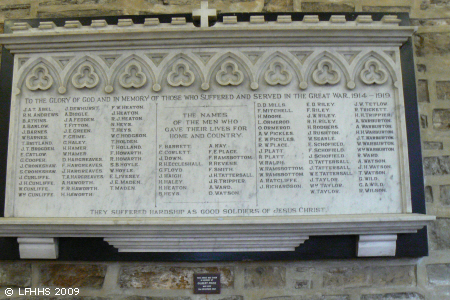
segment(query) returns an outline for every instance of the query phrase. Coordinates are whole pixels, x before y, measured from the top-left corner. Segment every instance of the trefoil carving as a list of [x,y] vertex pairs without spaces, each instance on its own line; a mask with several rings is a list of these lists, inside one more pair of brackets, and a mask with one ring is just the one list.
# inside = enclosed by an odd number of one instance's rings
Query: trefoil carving
[[341,75],[339,71],[337,69],[334,62],[328,59],[323,59],[323,60],[319,62],[315,71],[313,72],[312,77],[315,82],[320,85],[330,84],[333,85],[338,83],[341,79]]
[[285,63],[280,60],[277,59],[270,63],[268,70],[265,73],[264,77],[266,81],[269,85],[286,85],[290,83],[292,79],[292,74],[288,71]]
[[369,59],[365,64],[360,74],[360,79],[366,84],[376,84],[380,85],[385,83],[386,82],[388,78],[388,74],[387,73],[382,67],[379,61],[375,59]]
[[[59,56],[47,61],[40,57],[36,57],[34,61],[27,60],[21,69],[19,85],[32,91],[46,90],[56,86],[56,91],[61,94],[67,93],[68,82],[78,89],[99,87],[100,79],[104,80],[104,91],[111,94],[116,88],[135,89],[141,89],[151,83],[151,90],[155,92],[161,91],[164,85],[170,87],[185,87],[192,86],[196,79],[200,79],[199,89],[209,90],[211,82],[215,80],[220,86],[237,86],[242,84],[247,75],[250,89],[258,90],[260,81],[269,86],[285,86],[291,84],[298,76],[298,88],[305,91],[312,82],[319,85],[334,85],[346,79],[346,88],[353,89],[357,86],[355,81],[369,85],[374,84],[381,85],[387,82],[390,76],[395,87],[400,86],[400,82],[396,84],[397,68],[394,62],[383,52],[376,50],[360,53],[351,59],[351,65],[346,61],[343,56],[319,50],[306,53],[298,51],[284,53],[283,50],[274,49],[267,52],[240,52],[234,49],[232,53],[225,52],[224,56],[220,56],[213,52],[201,53],[208,57],[208,63],[202,64],[202,58],[197,52],[193,53],[188,52],[184,53],[178,51],[170,54],[171,59],[166,59],[167,53],[144,53],[136,52],[129,58],[123,57],[117,54],[90,54],[89,58],[83,54]],[[255,64],[246,56],[250,54],[257,54],[268,63],[264,63],[257,59]],[[104,62],[103,57],[114,58],[114,63],[110,64]],[[80,61],[69,68],[72,60]],[[304,56],[306,60],[299,60]],[[293,53],[298,59],[292,57]]]
[[76,72],[72,78],[72,82],[75,87],[80,89],[83,88],[88,88],[90,89],[96,87],[99,82],[99,77],[95,70],[94,66],[91,63],[87,62],[83,62],[78,68]]
[[47,90],[52,86],[54,81],[52,76],[50,74],[48,69],[43,63],[36,65],[31,71],[27,77],[25,81],[25,83],[28,89],[32,91],[41,90]]
[[238,85],[242,83],[244,79],[244,75],[242,71],[240,71],[238,66],[234,61],[230,60],[226,60],[221,66],[220,70],[218,71],[216,75],[216,79],[219,84],[224,86],[229,85]]
[[131,62],[126,65],[126,66],[123,73],[119,76],[119,82],[122,87],[127,88],[140,88],[145,85],[147,81],[147,77],[143,71],[142,73],[142,69],[141,65],[135,62]]
[[186,87],[191,85],[195,81],[195,77],[194,73],[190,70],[189,65],[184,62],[180,61],[172,66],[172,71],[168,74],[167,81],[170,85],[175,87],[178,86],[184,86]]

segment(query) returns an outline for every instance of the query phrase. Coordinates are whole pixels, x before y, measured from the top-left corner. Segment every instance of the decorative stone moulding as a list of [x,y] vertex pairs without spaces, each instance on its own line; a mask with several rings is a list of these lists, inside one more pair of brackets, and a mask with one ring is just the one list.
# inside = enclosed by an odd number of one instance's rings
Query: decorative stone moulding
[[[173,220],[149,218],[145,219],[121,218],[112,220],[107,218],[4,218],[0,219],[0,236],[18,236],[22,258],[48,259],[57,257],[58,237],[102,237],[121,252],[223,252],[254,251],[292,251],[307,240],[309,236],[334,235],[360,235],[358,246],[359,256],[395,256],[397,233],[414,233],[433,220],[433,216],[422,216],[410,214],[381,215],[365,216],[361,215],[284,217],[266,218],[200,218],[196,219],[180,218]],[[32,253],[26,250],[31,248],[38,249],[45,247],[46,251]]]
[[[24,22],[16,23],[11,27],[13,34],[0,34],[0,43],[14,55],[14,73],[11,114],[10,148],[8,160],[8,188],[6,198],[5,217],[0,219],[0,237],[18,237],[21,258],[45,259],[58,258],[58,237],[101,237],[122,252],[215,252],[238,251],[292,251],[311,236],[340,235],[358,235],[358,256],[395,256],[397,234],[416,232],[431,222],[435,217],[412,213],[400,54],[399,48],[414,34],[415,27],[399,26],[399,20],[394,16],[387,16],[376,22],[369,16],[360,16],[354,21],[347,21],[344,16],[332,16],[329,21],[319,21],[318,16],[308,15],[301,21],[294,21],[290,15],[279,16],[275,22],[267,22],[263,16],[251,16],[249,22],[238,22],[235,16],[227,16],[210,28],[208,23],[217,19],[217,13],[202,3],[202,7],[192,15],[201,22],[201,27],[196,27],[184,18],[173,18],[170,23],[160,23],[159,18],[147,18],[143,24],[136,24],[130,19],[121,19],[117,25],[110,25],[104,20],[94,20],[91,25],[84,26],[78,21],[67,21],[64,26],[57,26],[52,22],[43,22],[35,28]],[[394,120],[398,130],[399,193],[398,208],[386,212],[312,215],[205,217],[100,217],[56,215],[65,208],[60,202],[49,205],[48,210],[56,214],[43,217],[27,216],[28,210],[21,211],[16,197],[14,179],[18,172],[13,165],[17,150],[12,145],[17,145],[19,108],[25,96],[47,93],[53,97],[96,95],[119,98],[122,92],[141,93],[153,98],[166,93],[183,94],[186,90],[191,94],[205,94],[216,89],[230,93],[236,89],[243,95],[265,90],[275,93],[306,93],[330,87],[339,87],[343,93],[361,92],[367,87],[389,88],[395,98],[398,115]],[[163,118],[158,110],[152,118]],[[76,205],[77,201],[69,200],[70,205]]]
[[[282,46],[323,45],[369,45],[401,46],[414,31],[414,27],[398,26],[400,20],[395,16],[386,16],[380,21],[372,21],[371,16],[359,16],[356,21],[347,21],[344,16],[332,16],[329,21],[319,21],[318,16],[308,15],[301,21],[292,21],[290,16],[279,16],[278,20],[274,22],[265,21],[264,16],[251,16],[250,22],[234,22],[234,18],[226,17],[224,22],[218,22],[212,27],[196,27],[191,23],[186,22],[185,18],[173,18],[172,23],[160,23],[158,18],[147,18],[143,24],[133,24],[125,19],[120,21],[118,25],[110,25],[104,20],[93,20],[91,26],[81,26],[80,21],[66,21],[66,25],[58,27],[51,22],[43,22],[36,28],[32,28],[28,23],[22,22],[15,23],[11,28],[14,34],[2,34],[2,39],[12,53],[22,53],[60,51],[64,49],[70,49],[78,51],[100,49],[104,50],[129,49],[139,49],[159,46],[165,49],[178,47],[180,39],[189,41],[189,48],[197,45],[208,44],[212,47],[261,45],[267,42],[267,37],[276,38]],[[26,39],[27,43],[19,42]],[[185,39],[187,33],[190,39]]]
[[[353,91],[359,79],[364,84],[382,85],[391,77],[396,81],[400,77],[396,69],[397,62],[390,52],[382,49],[364,49],[356,51],[342,51],[331,49],[320,49],[311,48],[307,51],[299,51],[294,47],[287,47],[254,52],[241,48],[223,48],[219,51],[213,50],[205,54],[187,49],[183,51],[175,50],[161,52],[161,50],[137,50],[132,54],[126,53],[119,55],[92,52],[88,54],[76,53],[69,56],[49,55],[42,57],[35,54],[33,60],[24,55],[24,62],[18,70],[19,86],[25,77],[25,87],[30,90],[45,90],[50,88],[55,80],[59,86],[58,94],[66,94],[69,84],[75,89],[91,89],[101,84],[107,93],[112,93],[117,84],[124,88],[144,89],[147,82],[151,83],[153,92],[158,92],[165,83],[172,87],[189,87],[197,81],[203,90],[209,90],[212,80],[223,86],[239,86],[245,81],[251,83],[245,88],[256,91],[261,80],[270,85],[287,85],[295,80],[299,90],[307,90],[309,79],[319,85],[336,85],[343,79],[348,89]],[[24,87],[17,86],[18,91]]]

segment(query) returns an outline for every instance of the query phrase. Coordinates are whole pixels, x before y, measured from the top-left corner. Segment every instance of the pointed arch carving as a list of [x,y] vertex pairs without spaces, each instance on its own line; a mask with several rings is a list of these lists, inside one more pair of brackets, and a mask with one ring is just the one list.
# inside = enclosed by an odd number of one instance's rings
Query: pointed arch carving
[[[18,93],[23,86],[26,76],[37,64],[43,63],[55,79],[54,86],[61,95],[65,93],[75,71],[82,63],[87,62],[93,66],[98,74],[105,92],[110,93],[117,87],[119,76],[126,65],[133,61],[141,67],[143,73],[147,75],[145,86],[157,92],[162,88],[167,75],[178,60],[183,60],[195,75],[195,80],[200,80],[202,90],[209,90],[211,81],[216,81],[216,73],[226,60],[234,61],[243,73],[244,78],[240,84],[248,79],[251,89],[257,90],[260,82],[267,82],[264,75],[274,61],[278,59],[277,72],[281,71],[281,65],[286,66],[284,72],[291,72],[293,77],[289,80],[279,74],[273,77],[272,85],[284,85],[295,81],[300,89],[306,89],[314,72],[321,60],[325,59],[330,61],[342,75],[341,80],[349,89],[353,89],[360,80],[359,74],[367,61],[374,58],[388,73],[394,85],[401,79],[398,63],[383,49],[368,49],[359,51],[349,62],[338,50],[329,50],[306,48],[302,51],[310,52],[304,60],[298,59],[293,48],[279,49],[274,48],[264,51],[259,50],[261,55],[254,64],[244,53],[247,49],[226,49],[221,52],[214,53],[207,62],[203,61],[190,49],[164,52],[161,60],[157,65],[151,58],[153,50],[143,50],[127,55],[121,55],[109,66],[100,56],[114,55],[114,53],[67,53],[73,58],[63,67],[55,61],[53,56],[47,58],[37,57],[24,60],[16,71],[19,77],[17,88]],[[132,83],[130,88],[145,88],[144,84]],[[248,51],[256,51],[254,48]],[[160,53],[155,51],[155,55]]]
[[[164,65],[164,69],[161,69],[157,77],[156,83],[155,82],[154,88],[157,85],[162,86],[162,81],[164,80],[168,80],[166,76],[170,73],[172,69],[174,64],[178,63],[178,61],[183,61],[187,62],[190,67],[193,67],[189,69],[195,71],[199,77],[199,78],[202,83],[204,82],[204,74],[201,67],[199,65],[197,59],[194,58],[184,53],[177,53],[177,54],[173,56],[169,59],[167,61]],[[191,83],[193,84],[195,81]],[[155,88],[154,89],[156,92]]]
[[293,70],[298,80],[299,84],[305,81],[304,76],[301,71],[302,66],[295,58],[292,54],[288,53],[284,53],[279,51],[274,51],[276,52],[268,53],[262,56],[261,63],[257,65],[256,80],[258,83],[261,79],[261,76],[263,76],[272,62],[278,59],[282,61],[289,67]]
[[91,64],[96,70],[99,74],[98,75],[103,79],[105,88],[105,92],[109,93],[112,92],[110,81],[105,69],[104,63],[98,62],[100,61],[93,56],[87,55],[78,59],[72,64],[70,66],[65,74],[65,77],[63,81],[63,86],[66,90],[69,83],[69,82],[78,68],[83,64],[87,62]]
[[374,58],[386,69],[390,76],[394,84],[399,80],[399,76],[396,71],[395,62],[387,54],[377,51],[372,50],[359,54],[358,57],[354,60],[354,64],[352,64],[352,78],[356,79],[361,71],[364,65],[369,59]]
[[134,61],[139,64],[142,68],[146,70],[150,78],[151,83],[155,84],[156,82],[156,76],[154,71],[145,59],[144,57],[139,56],[135,54],[133,54],[127,57],[126,57],[119,62],[118,61],[116,67],[115,65],[111,76],[111,81],[113,88],[116,83],[118,79],[116,78],[118,77],[120,72],[123,71],[127,64],[128,64]]
[[329,60],[335,64],[339,69],[342,73],[346,81],[346,85],[349,89],[353,89],[355,87],[355,83],[351,75],[350,68],[347,62],[343,60],[341,56],[327,50],[323,51],[318,51],[312,55],[308,58],[309,62],[305,62],[305,69],[304,73],[306,78],[310,78],[315,70],[315,69],[321,60],[325,59]]
[[252,89],[258,89],[258,84],[256,80],[255,74],[250,66],[252,65],[250,60],[246,56],[240,52],[234,51],[229,51],[219,56],[214,57],[210,60],[211,64],[208,64],[208,72],[206,78],[205,85],[202,85],[202,88],[205,90],[209,89],[210,83],[213,76],[213,72],[228,59],[235,61],[242,66],[244,72],[248,77],[251,84]]
[[21,68],[22,73],[21,73],[16,87],[18,92],[20,92],[25,81],[29,73],[36,67],[40,64],[44,65],[51,72],[52,78],[55,82],[58,87],[58,92],[62,86],[62,82],[59,70],[58,69],[53,63],[46,59],[42,57],[37,58],[39,59],[33,60],[28,60]]

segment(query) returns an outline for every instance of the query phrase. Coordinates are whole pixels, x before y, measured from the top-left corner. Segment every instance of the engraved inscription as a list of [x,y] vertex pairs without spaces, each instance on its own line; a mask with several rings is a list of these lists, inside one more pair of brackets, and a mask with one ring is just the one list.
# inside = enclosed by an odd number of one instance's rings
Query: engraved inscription
[[[11,163],[15,169],[9,190],[15,199],[13,215],[19,217],[54,217],[63,214],[70,217],[187,217],[278,216],[377,213],[398,213],[402,211],[401,167],[398,162],[402,145],[398,142],[399,134],[397,114],[398,100],[397,79],[386,65],[393,61],[379,55],[379,51],[362,53],[350,62],[337,52],[311,51],[306,60],[298,55],[265,51],[257,52],[267,60],[252,60],[237,50],[209,55],[206,62],[199,56],[187,50],[181,54],[175,51],[157,57],[149,52],[118,56],[109,63],[93,52],[72,59],[60,74],[61,66],[51,65],[37,55],[26,63],[16,85],[22,92],[16,96],[15,154]],[[58,87],[64,86],[64,96],[51,87],[56,83]]]

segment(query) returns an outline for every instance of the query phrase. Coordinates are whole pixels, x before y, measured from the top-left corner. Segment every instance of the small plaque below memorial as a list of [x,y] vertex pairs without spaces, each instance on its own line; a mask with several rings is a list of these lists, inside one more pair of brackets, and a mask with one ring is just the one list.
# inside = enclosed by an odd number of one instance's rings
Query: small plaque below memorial
[[194,274],[194,294],[220,294],[220,275],[218,272],[217,274],[213,273],[209,273],[205,274]]

